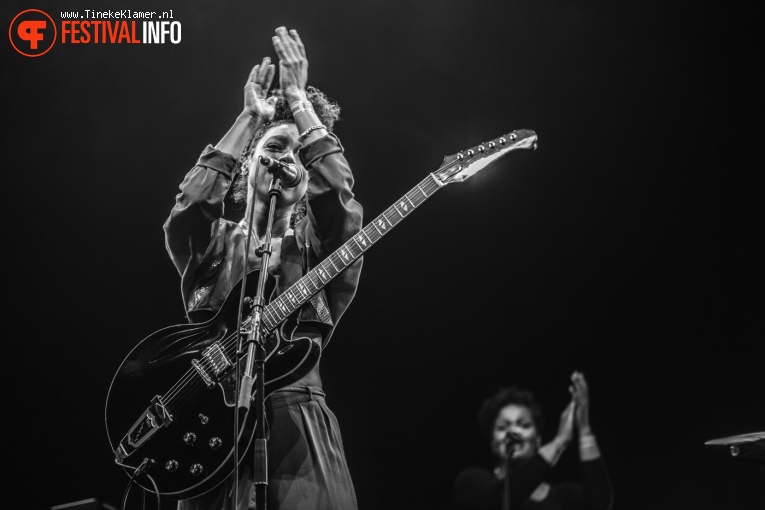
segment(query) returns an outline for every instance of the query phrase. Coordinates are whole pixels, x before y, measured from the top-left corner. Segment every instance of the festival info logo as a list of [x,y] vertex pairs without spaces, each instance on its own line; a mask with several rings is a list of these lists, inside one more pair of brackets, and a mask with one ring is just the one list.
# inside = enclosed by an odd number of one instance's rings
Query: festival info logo
[[181,22],[173,20],[173,10],[163,11],[135,11],[128,9],[99,11],[87,9],[80,11],[62,11],[59,30],[51,17],[41,10],[30,9],[21,12],[12,21],[9,30],[9,35],[12,46],[22,55],[29,57],[38,57],[48,52],[56,42],[60,32],[60,45],[75,45],[79,47],[86,45],[117,44],[179,44],[181,40]]
[[40,10],[34,9],[28,9],[18,14],[11,23],[9,30],[9,35],[11,43],[16,50],[21,54],[28,57],[38,57],[48,52],[56,42],[57,34],[56,26],[52,18],[46,13]]

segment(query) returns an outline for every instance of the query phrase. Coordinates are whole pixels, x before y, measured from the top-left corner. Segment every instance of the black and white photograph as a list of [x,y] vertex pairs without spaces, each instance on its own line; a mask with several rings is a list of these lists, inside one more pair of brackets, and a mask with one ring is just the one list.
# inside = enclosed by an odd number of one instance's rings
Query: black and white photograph
[[568,0],[307,0],[275,1],[14,0],[1,6],[8,35],[2,53],[3,85],[5,328],[5,485],[0,508],[38,510],[755,510],[765,508],[765,231],[760,23],[752,5],[687,2]]

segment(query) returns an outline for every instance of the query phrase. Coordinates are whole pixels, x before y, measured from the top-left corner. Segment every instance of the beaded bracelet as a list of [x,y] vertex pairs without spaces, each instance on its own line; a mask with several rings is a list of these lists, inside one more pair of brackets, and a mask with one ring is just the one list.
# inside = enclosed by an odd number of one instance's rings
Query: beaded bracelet
[[307,101],[296,101],[289,106],[293,114],[294,115],[300,112],[314,112],[314,109],[311,103]]
[[307,138],[310,133],[316,130],[321,129],[327,129],[324,125],[320,124],[319,125],[315,125],[308,128],[301,134],[299,136],[297,140],[301,142]]

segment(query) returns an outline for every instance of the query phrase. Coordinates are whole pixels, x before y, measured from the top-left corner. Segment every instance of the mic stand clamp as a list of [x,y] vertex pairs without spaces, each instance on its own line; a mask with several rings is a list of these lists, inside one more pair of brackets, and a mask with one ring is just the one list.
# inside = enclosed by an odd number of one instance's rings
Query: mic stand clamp
[[[281,194],[281,184],[279,178],[273,177],[269,191],[270,201],[264,243],[256,252],[261,259],[256,295],[251,301],[253,309],[251,321],[246,343],[247,349],[244,372],[241,383],[238,406],[249,413],[251,404],[253,381],[255,385],[255,415],[257,419],[254,432],[254,458],[253,481],[256,492],[256,509],[266,510],[268,479],[264,393],[264,372],[266,357],[262,327],[262,314],[265,304],[264,291],[267,278],[270,256],[272,252],[271,241],[273,219],[277,199]],[[250,217],[248,236],[251,236],[254,226]],[[238,480],[236,480],[237,488],[236,494],[238,494]],[[248,254],[245,255],[247,261]]]

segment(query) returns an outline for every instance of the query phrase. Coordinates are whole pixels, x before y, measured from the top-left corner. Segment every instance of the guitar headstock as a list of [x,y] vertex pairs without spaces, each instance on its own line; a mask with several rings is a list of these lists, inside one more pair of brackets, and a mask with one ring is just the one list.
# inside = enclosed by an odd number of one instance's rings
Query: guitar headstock
[[455,154],[445,157],[440,168],[432,173],[441,184],[448,184],[464,181],[481,170],[513,151],[522,149],[535,150],[537,146],[537,135],[533,130],[525,129],[519,129]]

